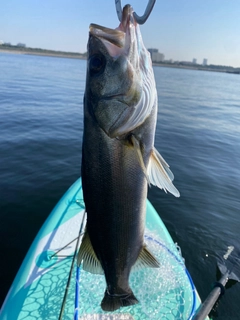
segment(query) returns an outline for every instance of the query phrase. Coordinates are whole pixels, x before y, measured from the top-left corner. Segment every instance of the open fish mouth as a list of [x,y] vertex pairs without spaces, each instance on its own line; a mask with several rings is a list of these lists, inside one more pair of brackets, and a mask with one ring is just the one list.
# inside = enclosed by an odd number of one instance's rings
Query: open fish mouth
[[118,29],[119,28],[115,29],[108,28],[95,24],[90,24],[89,31],[90,35],[97,38],[103,43],[107,50],[110,55],[111,56],[116,58],[124,52],[127,52],[126,45],[126,33]]
[[120,48],[123,48],[125,43],[125,33],[122,31],[116,29],[106,28],[106,27],[95,24],[90,24],[89,31],[91,35],[101,39],[103,41],[107,41],[116,46]]
[[105,40],[111,43],[120,48],[123,48],[125,43],[125,33],[122,31],[116,29],[112,29],[101,26],[97,24],[91,23],[89,29],[89,31],[91,35],[101,39],[103,41]]
[[[119,26],[115,29],[113,29],[102,26],[95,24],[90,24],[89,31],[91,35],[101,40],[105,46],[108,50],[111,56],[117,56],[123,52],[127,53],[131,45],[131,38],[133,37],[133,34],[130,29],[136,27],[137,24],[134,19],[133,14],[133,10],[130,5],[126,5],[123,10],[122,15],[122,19]],[[132,35],[130,36],[131,32]]]

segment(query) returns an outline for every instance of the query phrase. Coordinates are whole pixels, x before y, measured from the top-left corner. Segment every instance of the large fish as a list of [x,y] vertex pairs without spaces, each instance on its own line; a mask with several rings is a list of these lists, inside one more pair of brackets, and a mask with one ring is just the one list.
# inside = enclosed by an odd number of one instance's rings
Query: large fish
[[84,198],[87,214],[87,228],[78,255],[78,263],[83,263],[83,268],[89,272],[104,274],[107,286],[101,306],[104,311],[112,311],[124,306],[134,305],[138,302],[129,285],[129,277],[131,269],[135,266],[159,267],[159,263],[147,249],[144,243],[145,215],[148,182],[178,196],[180,195],[172,183],[173,176],[167,164],[154,147],[154,141],[157,113],[157,94],[150,55],[144,46],[138,24],[134,21],[132,6],[126,5],[123,10],[122,21],[117,29],[110,29],[91,23],[88,45],[88,56],[86,86],[84,100],[84,130],[82,150],[82,181]]

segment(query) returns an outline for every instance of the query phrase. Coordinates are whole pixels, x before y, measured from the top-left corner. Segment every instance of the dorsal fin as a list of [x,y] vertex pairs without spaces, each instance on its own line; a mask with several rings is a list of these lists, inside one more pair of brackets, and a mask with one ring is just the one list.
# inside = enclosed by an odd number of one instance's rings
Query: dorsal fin
[[180,195],[179,191],[178,191],[172,183],[173,178],[174,180],[174,176],[173,174],[169,168],[169,166],[155,148],[152,151],[147,170],[148,176],[151,184],[156,186],[162,189],[166,192],[168,191],[174,195],[175,197],[179,197]]
[[77,265],[80,266],[81,262],[84,270],[94,274],[104,274],[104,272],[100,262],[97,257],[93,248],[91,242],[88,232],[86,231],[83,237],[83,239],[78,253],[77,260]]

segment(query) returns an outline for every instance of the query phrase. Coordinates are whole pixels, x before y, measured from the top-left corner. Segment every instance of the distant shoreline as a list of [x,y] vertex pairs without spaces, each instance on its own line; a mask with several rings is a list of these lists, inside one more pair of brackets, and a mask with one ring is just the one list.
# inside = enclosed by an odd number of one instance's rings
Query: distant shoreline
[[14,48],[9,47],[5,48],[1,46],[0,47],[0,53],[22,54],[27,55],[36,55],[40,56],[57,57],[66,58],[81,59],[85,59],[87,58],[83,55],[85,54],[75,53],[65,52],[39,49],[25,48],[20,48],[12,47]]
[[236,73],[234,72],[230,72],[225,70],[219,69],[214,69],[206,67],[198,66],[189,66],[173,64],[165,63],[157,64],[159,63],[153,63],[154,66],[170,68],[185,69],[191,70],[204,71],[214,72],[229,73]]
[[[39,49],[24,47],[10,46],[6,46],[0,45],[0,53],[22,54],[29,55],[33,55],[53,57],[66,58],[86,60],[86,54],[67,52],[57,51],[51,50]],[[177,63],[164,63],[166,62],[154,63],[153,61],[153,65],[159,67],[165,67],[183,69],[203,71],[219,72],[235,74],[240,74],[240,68],[236,68],[212,65],[208,66],[196,65],[190,65],[192,64],[186,65],[180,63],[176,64]]]

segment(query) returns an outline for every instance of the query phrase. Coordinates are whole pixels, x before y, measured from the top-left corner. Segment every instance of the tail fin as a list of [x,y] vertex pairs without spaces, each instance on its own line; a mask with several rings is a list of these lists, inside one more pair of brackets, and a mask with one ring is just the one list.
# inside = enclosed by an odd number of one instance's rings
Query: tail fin
[[111,295],[106,289],[104,297],[101,303],[101,308],[105,311],[114,311],[120,308],[121,307],[126,307],[128,306],[137,304],[139,302],[132,292],[124,294],[119,294]]

